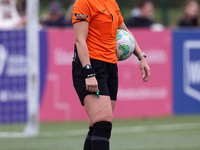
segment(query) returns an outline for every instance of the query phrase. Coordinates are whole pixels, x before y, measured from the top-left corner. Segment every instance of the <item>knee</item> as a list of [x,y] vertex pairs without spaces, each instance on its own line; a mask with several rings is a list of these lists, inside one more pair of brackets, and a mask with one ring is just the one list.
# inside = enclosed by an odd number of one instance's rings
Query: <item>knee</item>
[[113,114],[107,114],[104,116],[103,117],[101,121],[104,121],[111,122],[112,124],[113,120]]
[[98,117],[95,117],[97,118],[93,120],[93,124],[96,124],[94,123],[104,121],[111,122],[112,124],[113,120],[113,114],[103,114],[99,115]]

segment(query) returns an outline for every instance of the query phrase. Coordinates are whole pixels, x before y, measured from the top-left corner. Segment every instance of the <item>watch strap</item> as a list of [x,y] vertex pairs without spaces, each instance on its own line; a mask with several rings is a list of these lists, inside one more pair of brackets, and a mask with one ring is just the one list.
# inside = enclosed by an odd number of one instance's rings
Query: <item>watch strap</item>
[[83,69],[83,73],[85,78],[89,78],[95,76],[96,76],[94,72],[94,70],[91,65],[88,64],[84,66]]
[[145,58],[147,57],[145,53],[143,52],[138,56],[138,60],[141,60],[142,57],[146,57]]

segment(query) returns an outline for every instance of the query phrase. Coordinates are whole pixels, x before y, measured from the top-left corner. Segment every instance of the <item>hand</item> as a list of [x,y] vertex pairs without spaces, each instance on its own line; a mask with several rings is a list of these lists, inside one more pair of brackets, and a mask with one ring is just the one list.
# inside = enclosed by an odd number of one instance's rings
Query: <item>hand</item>
[[86,86],[86,90],[90,92],[95,92],[99,91],[98,87],[98,83],[96,79],[96,77],[89,77],[91,78],[86,78],[85,80]]
[[143,79],[142,77],[143,82],[147,82],[149,80],[150,76],[150,69],[146,60],[144,57],[142,57],[140,63],[140,67],[142,75]]

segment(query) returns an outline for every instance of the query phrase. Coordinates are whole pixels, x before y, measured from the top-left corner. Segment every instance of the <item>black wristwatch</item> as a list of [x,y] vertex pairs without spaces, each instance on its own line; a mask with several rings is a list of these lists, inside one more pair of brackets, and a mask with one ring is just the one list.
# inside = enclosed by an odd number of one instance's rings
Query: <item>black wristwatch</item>
[[87,78],[95,76],[94,70],[93,69],[91,65],[88,64],[84,66],[83,69],[84,77]]

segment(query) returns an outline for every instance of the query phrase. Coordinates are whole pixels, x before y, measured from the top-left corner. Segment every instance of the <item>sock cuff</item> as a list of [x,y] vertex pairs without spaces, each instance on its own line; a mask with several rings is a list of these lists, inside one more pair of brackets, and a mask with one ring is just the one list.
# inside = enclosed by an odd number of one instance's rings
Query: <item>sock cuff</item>
[[93,128],[96,129],[103,129],[111,131],[112,129],[112,123],[108,121],[102,121],[94,123]]
[[92,136],[93,137],[92,139],[94,140],[101,139],[101,141],[103,136],[103,139],[107,139],[106,141],[110,139],[112,127],[112,123],[107,121],[100,121],[102,122],[98,122],[93,125],[94,128]]

